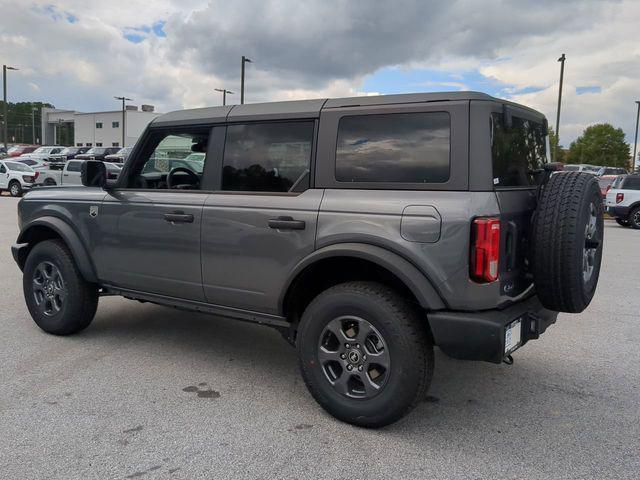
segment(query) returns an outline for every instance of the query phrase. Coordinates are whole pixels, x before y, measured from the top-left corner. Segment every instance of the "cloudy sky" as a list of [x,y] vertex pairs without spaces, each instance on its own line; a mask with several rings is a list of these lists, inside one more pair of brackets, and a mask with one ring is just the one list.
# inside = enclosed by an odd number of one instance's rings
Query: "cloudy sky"
[[[214,88],[222,87],[239,92],[240,55],[248,55],[246,102],[384,93],[455,90],[477,90],[520,102],[541,110],[555,125],[560,53],[567,53],[560,141],[567,146],[588,124],[606,121],[623,128],[630,143],[634,135],[636,103],[640,98],[640,1],[470,0],[425,1],[295,0],[64,0],[58,1],[0,0],[0,62],[19,67],[20,72],[10,72],[10,101],[37,100],[52,102],[57,107],[88,111],[118,108],[113,96],[123,94],[134,99],[134,104],[151,103],[160,111],[219,104],[222,96]],[[239,102],[239,95],[233,95],[229,102]]]

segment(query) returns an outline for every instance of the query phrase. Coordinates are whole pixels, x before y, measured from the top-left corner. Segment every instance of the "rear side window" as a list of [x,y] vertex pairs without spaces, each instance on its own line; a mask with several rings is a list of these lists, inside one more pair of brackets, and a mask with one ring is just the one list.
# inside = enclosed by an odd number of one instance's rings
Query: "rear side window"
[[223,167],[222,189],[227,191],[298,192],[306,190],[310,183],[309,175],[314,128],[314,121],[304,121],[302,122],[278,122],[229,125],[227,129]]
[[491,126],[493,174],[493,182],[496,188],[505,187],[526,187],[536,185],[536,171],[542,168],[543,164],[547,162],[547,154],[546,137],[542,123],[514,116],[512,118],[512,125],[508,127],[503,123],[503,113],[492,113]]
[[624,189],[633,190],[640,190],[640,176],[629,176],[624,179],[624,180],[622,184],[622,188]]
[[81,170],[81,163],[83,162],[69,162],[67,166],[67,171],[78,172],[82,171]]
[[411,113],[347,116],[339,120],[336,156],[336,179],[340,182],[383,182],[406,183],[443,183],[449,180],[450,172],[450,115],[445,112],[426,112],[421,113]]

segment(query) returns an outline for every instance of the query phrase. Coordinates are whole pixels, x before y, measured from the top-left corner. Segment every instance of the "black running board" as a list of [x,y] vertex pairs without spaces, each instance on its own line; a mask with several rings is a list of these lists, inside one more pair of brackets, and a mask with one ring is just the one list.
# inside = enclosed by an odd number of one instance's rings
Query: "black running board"
[[283,328],[289,328],[291,324],[282,316],[263,313],[201,302],[191,300],[187,300],[169,296],[127,289],[109,285],[103,285],[103,293],[100,295],[119,295],[129,299],[147,302],[180,309],[203,313],[266,325]]

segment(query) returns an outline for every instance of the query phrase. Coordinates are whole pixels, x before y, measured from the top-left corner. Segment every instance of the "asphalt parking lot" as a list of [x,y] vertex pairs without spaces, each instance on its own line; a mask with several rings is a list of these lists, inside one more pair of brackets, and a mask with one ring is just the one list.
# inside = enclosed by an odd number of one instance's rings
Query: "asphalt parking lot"
[[0,477],[13,479],[130,478],[226,479],[307,478],[348,479],[373,478],[538,479],[637,478],[640,467],[640,296],[638,288],[640,265],[640,233],[606,221],[605,255],[598,291],[590,308],[581,315],[562,315],[543,337],[516,352],[514,366],[454,361],[437,352],[435,377],[428,397],[407,419],[378,431],[360,429],[339,422],[323,412],[308,393],[297,371],[295,352],[271,329],[112,297],[102,298],[94,324],[77,336],[61,338],[42,333],[31,320],[22,300],[21,274],[8,251],[17,236],[16,200],[2,195],[0,202]]

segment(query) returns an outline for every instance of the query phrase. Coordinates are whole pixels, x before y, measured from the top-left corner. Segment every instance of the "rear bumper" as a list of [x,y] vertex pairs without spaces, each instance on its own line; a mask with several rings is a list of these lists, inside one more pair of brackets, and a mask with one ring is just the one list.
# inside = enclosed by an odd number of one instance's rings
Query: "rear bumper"
[[538,298],[535,296],[501,310],[492,310],[477,312],[460,312],[438,311],[427,314],[435,343],[444,353],[453,358],[468,360],[478,360],[496,363],[501,363],[505,356],[505,337],[506,327],[517,319],[521,321],[521,346],[533,339],[537,339],[551,324],[555,323],[558,313],[544,308]]
[[628,217],[630,208],[627,206],[608,206],[606,209],[607,213],[614,217],[618,218],[622,218],[624,219]]

